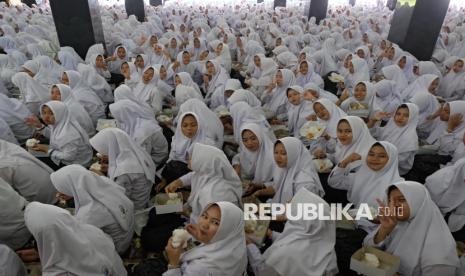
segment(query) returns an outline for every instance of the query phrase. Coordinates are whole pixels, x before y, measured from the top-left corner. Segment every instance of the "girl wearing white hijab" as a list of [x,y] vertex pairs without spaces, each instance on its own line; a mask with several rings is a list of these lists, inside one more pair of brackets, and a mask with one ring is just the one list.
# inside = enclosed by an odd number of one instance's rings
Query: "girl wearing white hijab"
[[266,130],[268,135],[273,142],[276,138],[272,129],[262,112],[249,106],[246,102],[237,102],[230,107],[230,111],[233,122],[233,130],[236,143],[240,144],[241,137],[240,130],[243,124],[248,123],[256,123],[262,127]]
[[[222,148],[224,140],[224,129],[220,119],[216,115],[213,111],[206,106],[204,102],[198,99],[194,98],[188,100],[181,105],[179,109],[178,114],[182,114],[187,112],[191,112],[195,113],[198,117],[202,119],[205,129],[205,134],[209,140],[214,142],[214,145],[218,148]],[[210,144],[210,142],[201,142],[203,143]]]
[[438,90],[438,95],[442,97],[447,101],[463,99],[465,95],[465,70],[463,69],[465,60],[457,58],[453,65],[451,69],[444,77],[441,81],[441,84]]
[[199,73],[198,70],[198,66],[199,66],[198,62],[192,61],[191,60],[191,56],[189,52],[190,51],[183,51],[178,54],[175,62],[171,65],[171,69],[176,73],[182,73],[182,72],[186,73],[190,76],[194,76]]
[[96,71],[96,73],[102,77],[107,81],[110,80],[111,76],[111,74],[104,59],[103,55],[99,54],[95,54],[91,56],[90,64],[92,68]]
[[32,114],[36,114],[36,115],[40,113],[40,105],[45,102],[49,100],[50,94],[47,89],[35,80],[26,73],[22,72],[19,72],[12,77],[12,82],[18,87],[21,94],[21,98],[23,103],[25,104]]
[[314,71],[313,66],[308,60],[304,60],[299,63],[299,65],[298,72],[296,78],[296,84],[302,87],[306,87],[304,86],[309,83],[313,83],[320,87],[321,89],[324,85],[324,82],[322,78],[317,74]]
[[205,206],[201,212],[196,224],[190,224],[185,228],[202,244],[184,253],[182,247],[173,248],[170,240],[166,247],[168,258],[169,268],[162,276],[192,276],[196,275],[235,276],[244,274],[247,266],[247,257],[244,228],[243,212],[236,206],[230,202],[220,201]]
[[360,161],[367,155],[369,148],[376,140],[371,135],[365,123],[359,117],[353,116],[347,116],[340,119],[337,125],[337,142],[334,156],[329,156],[333,158],[333,163],[337,164],[339,167],[344,168],[351,163],[351,168],[355,168],[361,165]]
[[157,167],[163,164],[166,160],[168,156],[168,144],[163,134],[163,130],[162,129],[155,120],[151,112],[148,113],[141,109],[139,105],[129,100],[121,100],[109,106],[112,116],[119,122],[119,127],[123,130],[139,145],[146,150],[149,155],[151,155],[153,161]]
[[348,200],[358,207],[363,203],[367,203],[371,208],[377,208],[378,206],[376,199],[382,197],[387,189],[391,184],[404,180],[399,176],[397,152],[396,146],[388,142],[382,141],[376,141],[370,145],[370,148],[359,169],[355,172],[347,168],[335,167],[328,179],[328,184],[335,189],[347,190],[347,196]]
[[143,70],[139,73],[137,69],[135,64],[131,62],[124,61],[121,65],[120,69],[121,73],[124,77],[124,84],[128,85],[129,87],[134,88],[140,81],[143,74]]
[[304,92],[303,88],[297,85],[293,85],[288,88],[286,93],[289,102],[289,106],[287,114],[288,116],[287,126],[291,135],[298,138],[300,137],[300,129],[308,120],[310,115],[314,115],[314,111],[311,104],[305,100],[303,96]]
[[152,109],[154,114],[156,114],[163,109],[162,108],[163,97],[157,88],[157,81],[155,77],[155,70],[153,66],[148,66],[144,71],[141,81],[133,90],[133,93],[139,101],[143,102],[149,105]]
[[71,92],[71,88],[67,85],[63,84],[56,84],[51,87],[51,101],[60,101],[64,103],[68,108],[70,114],[80,125],[84,129],[88,135],[90,137],[95,134],[96,130],[92,120],[86,111],[83,107],[73,96]]
[[[459,266],[459,262],[456,251],[456,244],[438,208],[431,199],[426,188],[420,183],[408,181],[402,181],[394,184],[387,189],[384,198],[385,202],[388,201],[387,205],[390,210],[390,214],[382,211],[379,217],[380,223],[378,229],[367,235],[364,241],[364,245],[377,247],[389,253],[400,257],[401,261],[398,273],[408,276],[454,275]],[[385,207],[385,203],[379,201],[380,207]]]
[[230,106],[234,104],[234,103],[242,101],[248,103],[251,107],[256,108],[260,108],[261,106],[261,102],[253,93],[248,90],[242,89],[236,89],[228,99],[227,102],[229,107]]
[[[215,90],[219,87],[224,85],[227,79],[229,79],[228,75],[226,71],[216,60],[210,60],[205,63],[205,67],[204,71],[205,71],[203,87],[205,94],[205,99],[210,99]],[[207,79],[208,76],[208,81]]]
[[379,109],[391,114],[395,113],[397,107],[402,103],[402,99],[400,93],[400,91],[396,89],[396,85],[395,81],[384,79],[374,84],[374,89],[376,97],[376,103]]
[[397,91],[403,91],[408,85],[409,84],[407,79],[402,71],[402,69],[396,64],[388,66],[382,68],[382,73],[386,80],[387,79],[395,82],[395,86]]
[[239,177],[223,152],[215,147],[199,143],[195,143],[190,150],[189,157],[189,166],[193,171],[181,177],[177,180],[171,183],[165,189],[166,192],[174,192],[181,187],[191,187],[191,192],[186,204],[188,208],[193,209],[190,218],[190,222],[196,222],[196,219],[200,216],[202,211],[210,202],[221,201],[227,201],[233,203],[237,206],[240,204],[242,195],[242,185]]
[[168,98],[172,97],[172,90],[174,89],[175,85],[174,78],[174,74],[173,70],[169,67],[163,65],[157,64],[153,65],[153,67],[155,70],[156,75],[157,87],[160,92],[163,96],[164,98]]
[[54,171],[34,157],[24,149],[12,143],[6,141],[0,140],[0,178],[6,181],[22,196],[29,201],[38,201],[43,203],[52,204],[56,203],[56,191],[50,181],[50,173]]
[[126,195],[133,201],[135,210],[146,208],[149,201],[151,188],[155,180],[155,174],[156,168],[149,154],[143,148],[139,146],[122,130],[115,128],[108,128],[101,131],[90,140],[92,147],[98,152],[104,156],[102,160],[108,159],[108,169],[107,174],[110,179],[122,187],[126,189]]
[[92,158],[92,149],[89,143],[89,138],[87,134],[76,120],[71,116],[67,107],[64,103],[57,101],[51,101],[41,106],[41,117],[47,127],[39,123],[37,126],[42,134],[50,139],[50,145],[37,144],[31,149],[38,151],[44,152],[48,154],[49,158],[39,158],[53,169],[64,165],[75,164],[80,164],[84,166],[88,165]]
[[119,45],[121,46],[116,47],[115,52],[114,50],[113,56],[108,57],[105,61],[107,62],[109,71],[114,74],[121,74],[121,66],[123,62],[127,62],[128,60],[128,54],[127,49],[123,46]]
[[98,74],[94,68],[89,65],[79,64],[78,67],[78,72],[81,73],[81,78],[104,103],[108,103],[113,101],[113,95],[112,90],[110,86],[104,78]]
[[212,96],[210,101],[210,105],[209,105],[211,109],[214,109],[220,106],[228,106],[228,99],[234,92],[235,91],[242,88],[242,86],[239,80],[235,79],[228,79],[225,84],[224,87],[220,87],[216,89]]
[[295,84],[295,78],[294,74],[291,70],[287,69],[279,69],[276,73],[275,78],[264,93],[262,97],[263,107],[269,110],[273,113],[275,117],[281,114],[287,113],[288,106],[289,104],[287,100],[286,94],[287,88]]
[[271,203],[285,203],[289,202],[300,188],[304,188],[318,195],[323,196],[324,192],[319,179],[318,174],[314,166],[311,153],[307,150],[300,140],[294,137],[286,137],[276,141],[274,145],[274,156],[275,166],[273,174],[273,183],[266,183],[266,188],[255,192],[254,196],[272,196]]
[[314,101],[320,99],[328,99],[333,102],[335,103],[338,101],[338,97],[332,93],[320,88],[319,86],[313,83],[308,83],[303,87],[305,92],[304,95],[305,98],[310,101]]
[[19,143],[12,131],[10,127],[7,122],[0,118],[0,131],[1,129],[0,135],[0,139],[19,145]]
[[190,74],[186,72],[178,72],[174,77],[175,84],[176,86],[181,84],[184,85],[191,87],[201,96],[202,96],[202,94],[199,87],[193,80]]
[[395,112],[395,114],[389,121],[386,126],[381,129],[380,136],[380,140],[387,141],[397,146],[399,165],[399,171],[400,175],[405,175],[412,168],[415,156],[416,153],[419,147],[418,140],[418,136],[416,130],[419,120],[419,109],[415,104],[409,103],[399,105],[399,106]]
[[244,81],[249,84],[251,89],[257,97],[261,97],[266,88],[273,80],[276,74],[277,66],[273,59],[267,58],[262,54],[256,54],[253,58],[248,65],[247,73],[250,77]]
[[214,60],[223,67],[226,71],[227,72],[231,72],[232,62],[229,48],[227,44],[223,43],[219,40],[215,40],[211,42],[210,41],[209,46],[213,49],[216,56]]
[[239,143],[240,151],[238,155],[232,161],[233,166],[240,176],[245,179],[250,179],[256,185],[263,185],[263,184],[271,181],[273,177],[273,170],[274,168],[273,163],[269,162],[273,157],[273,142],[267,135],[265,129],[254,123],[244,123],[241,128],[241,134],[242,138]]
[[344,85],[348,90],[355,88],[356,85],[361,82],[365,81],[369,81],[370,79],[368,67],[365,60],[361,59],[357,57],[353,57],[349,62],[349,69],[348,73],[345,77]]
[[437,90],[439,83],[440,85],[439,79],[436,75],[430,74],[426,74],[417,78],[417,79],[401,92],[402,99],[405,101],[409,101],[410,100],[417,94],[425,92],[429,92],[431,94],[436,94],[436,88]]
[[24,264],[18,256],[11,248],[4,244],[0,244],[0,271],[2,271],[3,275],[4,275],[27,276],[26,271]]
[[155,117],[155,114],[153,112],[153,110],[150,105],[143,101],[139,100],[133,92],[131,88],[124,84],[122,84],[115,89],[114,94],[115,103],[121,100],[129,100],[135,103],[140,106],[144,113],[150,114],[154,115],[152,117]]
[[431,141],[435,141],[438,139],[431,139],[429,138],[434,132],[434,128],[438,127],[439,119],[433,120],[429,120],[430,116],[431,116],[440,108],[440,104],[435,96],[425,91],[421,93],[417,93],[414,97],[411,98],[409,102],[416,104],[419,109],[419,122],[417,128],[417,134],[420,139],[427,139]]
[[20,249],[22,247],[31,239],[31,235],[26,227],[24,219],[24,209],[28,203],[25,199],[16,192],[11,185],[1,178],[0,179],[0,202],[2,206],[0,210],[0,215],[2,218],[2,223],[0,226],[0,243],[5,244],[14,250]]
[[[336,256],[334,248],[336,240],[336,227],[334,221],[326,220],[290,220],[286,223],[282,233],[273,232],[273,243],[262,255],[256,245],[248,242],[247,249],[249,262],[256,276],[303,275],[323,275],[328,276],[337,274],[338,270],[336,262]],[[330,214],[330,208],[327,202],[315,194],[310,192],[304,188],[300,188],[290,201],[292,213],[297,212],[297,205],[306,203],[317,204],[324,208],[323,212],[326,216]],[[312,247],[318,248],[318,250],[311,250]]]
[[180,84],[176,86],[175,93],[175,98],[176,106],[180,106],[185,102],[190,99],[196,98],[195,99],[203,100],[203,99],[202,95],[198,93],[195,89],[189,86]]
[[40,56],[35,59],[40,67],[36,75],[35,73],[34,79],[36,80],[44,86],[48,88],[52,85],[58,83],[65,69],[60,65],[59,65],[53,60],[47,56]]
[[87,112],[92,120],[94,125],[96,127],[98,119],[102,119],[106,118],[105,111],[105,105],[98,95],[89,87],[81,77],[80,73],[76,71],[64,71],[62,78],[62,82],[67,85],[72,89],[71,93],[75,99],[77,99],[82,106]]
[[15,139],[21,144],[25,142],[29,138],[33,135],[34,129],[25,124],[25,119],[32,115],[30,111],[23,103],[18,100],[13,98],[9,98],[5,95],[0,93],[0,119],[3,119],[8,125],[14,135]]
[[164,47],[160,44],[154,44],[153,46],[153,50],[149,56],[149,62],[147,65],[152,64],[150,65],[160,64],[166,66],[164,67],[169,67],[169,66],[171,63],[170,59],[164,52]]
[[51,180],[61,197],[74,197],[75,211],[74,215],[80,222],[98,227],[112,238],[118,253],[123,254],[129,246],[134,232],[134,206],[131,200],[126,197],[124,189],[106,177],[95,174],[78,165],[69,165],[51,174]]
[[81,223],[67,211],[55,206],[42,204],[37,202],[32,202],[26,208],[24,218],[28,228],[35,238],[37,243],[37,248],[41,263],[42,271],[43,275],[58,275],[63,274],[96,276],[105,275],[120,275],[125,276],[127,273],[111,239],[106,234],[96,227],[88,224]]

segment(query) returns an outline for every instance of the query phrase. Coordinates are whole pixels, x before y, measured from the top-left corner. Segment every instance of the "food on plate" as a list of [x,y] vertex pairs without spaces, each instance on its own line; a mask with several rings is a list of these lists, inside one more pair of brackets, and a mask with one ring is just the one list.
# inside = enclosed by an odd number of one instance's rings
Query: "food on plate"
[[192,236],[184,229],[176,229],[173,231],[171,245],[172,243],[173,248],[178,248],[181,246],[186,249],[188,240],[192,238]]
[[166,201],[166,205],[177,204],[182,203],[182,197],[181,199],[177,193],[168,193],[168,198],[170,198]]
[[380,263],[380,262],[377,256],[373,254],[369,253],[365,253],[362,262],[371,267],[379,267]]
[[28,139],[26,142],[26,146],[27,148],[31,148],[40,143],[40,141],[36,139],[32,138],[33,139]]
[[256,228],[257,228],[258,223],[256,222],[258,221],[252,220],[248,220],[246,221],[245,222],[245,232],[249,234],[254,233]]
[[97,162],[95,163],[93,163],[90,167],[91,170],[95,170],[100,171],[101,169],[101,165]]

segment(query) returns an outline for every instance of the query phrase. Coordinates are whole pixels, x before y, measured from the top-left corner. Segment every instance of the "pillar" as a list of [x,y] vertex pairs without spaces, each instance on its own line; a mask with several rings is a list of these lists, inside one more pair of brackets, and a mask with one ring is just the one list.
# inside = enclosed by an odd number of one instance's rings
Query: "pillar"
[[286,0],[274,0],[274,8],[279,7],[286,7]]
[[316,23],[319,24],[319,23],[322,19],[326,18],[327,14],[328,4],[328,0],[311,0],[309,9],[308,18],[315,17],[316,19]]
[[162,0],[150,0],[149,2],[151,6],[161,6],[163,4]]
[[388,0],[386,4],[386,5],[391,11],[395,9],[396,8],[397,0]]
[[25,4],[30,7],[32,7],[33,3],[35,5],[37,4],[35,0],[22,0],[21,2]]
[[125,0],[125,6],[127,15],[135,15],[139,22],[141,22],[145,21],[145,12],[144,1],[142,0]]
[[404,50],[409,52],[419,60],[430,60],[436,44],[449,4],[450,0],[417,0],[413,7],[405,4],[406,0],[399,0],[391,23],[391,27],[388,36],[388,40],[397,44]]
[[80,56],[84,59],[89,47],[97,43],[101,43],[105,46],[104,36],[100,13],[100,8],[97,0],[50,0],[50,5],[60,44],[60,46],[72,46]]
[[355,6],[356,2],[356,0],[349,0],[349,5],[354,6]]

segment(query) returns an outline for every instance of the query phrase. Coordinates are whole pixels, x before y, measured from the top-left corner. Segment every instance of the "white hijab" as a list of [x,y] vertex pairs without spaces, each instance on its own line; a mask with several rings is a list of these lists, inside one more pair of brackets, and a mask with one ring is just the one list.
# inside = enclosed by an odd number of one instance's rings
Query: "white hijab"
[[46,275],[69,273],[76,275],[87,275],[92,276],[111,275],[127,275],[121,259],[117,253],[112,240],[99,229],[91,225],[81,223],[67,211],[58,207],[35,202],[31,202],[26,208],[24,218],[28,228],[37,241],[37,247],[41,261],[42,273]]
[[109,102],[113,101],[112,89],[105,79],[100,75],[97,72],[92,66],[84,64],[78,64],[78,72],[81,73],[82,80],[98,95],[103,102]]
[[[418,267],[422,269],[435,265],[446,265],[459,267],[459,263],[456,251],[456,244],[444,219],[438,208],[431,199],[427,189],[420,183],[409,181],[401,181],[392,185],[398,188],[405,198],[410,208],[410,216],[408,221],[399,221],[391,234],[389,239],[385,241],[386,251],[391,254],[400,257],[401,261],[400,267],[398,272],[403,275],[410,276],[414,275],[414,270]],[[388,196],[387,190],[385,196]]]
[[92,138],[90,140],[90,144],[100,153],[108,156],[108,162],[109,166],[108,171],[108,175],[111,180],[114,180],[118,177],[125,174],[138,173],[145,174],[145,176],[148,181],[153,183],[155,180],[155,175],[156,167],[148,153],[134,142],[124,131],[116,128],[106,128],[99,132]]
[[119,123],[119,127],[127,133],[138,145],[142,146],[146,139],[150,137],[154,134],[158,132],[162,132],[162,128],[158,124],[154,118],[152,113],[146,112],[136,103],[129,100],[124,99],[110,105],[109,108],[112,115]]
[[230,107],[231,116],[233,120],[233,128],[235,140],[239,144],[242,139],[240,131],[241,128],[244,123],[255,123],[261,126],[266,129],[270,138],[274,141],[275,137],[273,132],[268,122],[263,114],[260,110],[252,108],[245,102],[237,102]]
[[192,77],[189,73],[185,72],[180,72],[175,75],[178,76],[181,80],[181,84],[184,85],[191,87],[201,96],[202,96],[202,94],[198,85],[193,81]]
[[206,98],[210,98],[214,91],[219,87],[225,84],[229,77],[225,69],[215,60],[210,60],[205,63],[205,67],[204,71],[207,72],[206,65],[210,61],[212,63],[215,69],[215,73],[212,77],[211,75],[211,80],[209,81],[208,86],[206,93]]
[[106,177],[97,175],[87,170],[83,167],[79,165],[68,165],[53,173],[50,176],[52,183],[59,192],[73,197],[75,204],[75,217],[80,221],[84,223],[93,225],[100,228],[116,222],[125,231],[129,231],[133,226],[133,204],[131,200],[126,197],[124,189]]
[[245,239],[243,215],[242,211],[236,206],[229,202],[220,201],[207,205],[202,211],[203,214],[212,204],[216,204],[220,208],[221,214],[221,221],[216,233],[210,242],[206,244],[202,244],[186,252],[181,255],[181,262],[190,262],[197,261],[208,267],[208,272],[215,276],[233,276],[242,275],[246,269],[247,263],[247,255]]
[[1,270],[3,275],[4,275],[27,276],[26,271],[26,269],[23,262],[22,261],[18,256],[11,248],[6,245],[2,244],[0,244],[0,272]]
[[227,103],[228,101],[229,105],[233,105],[234,103],[242,101],[248,103],[251,107],[256,108],[260,108],[261,106],[261,102],[253,93],[248,90],[244,89],[238,89],[233,92],[233,94],[228,98]]
[[185,102],[190,99],[196,98],[202,101],[203,99],[202,95],[197,92],[193,87],[181,84],[176,87],[175,92],[175,96],[176,106],[180,106]]
[[135,103],[140,106],[141,109],[143,109],[143,112],[148,114],[152,114],[152,117],[155,117],[153,110],[147,103],[138,99],[129,86],[122,84],[117,88],[115,89],[114,93],[114,97],[115,103],[121,100],[129,100]]
[[408,87],[408,81],[405,75],[400,67],[396,64],[393,65],[390,65],[382,68],[382,72],[385,78],[387,79],[395,82],[397,91],[401,91]]
[[324,196],[324,191],[321,185],[320,180],[313,164],[312,155],[305,147],[299,139],[294,137],[286,137],[276,141],[275,146],[280,141],[283,145],[287,154],[287,164],[286,168],[277,167],[276,160],[273,174],[273,178],[275,194],[271,202],[280,203],[285,203],[291,200],[293,196],[297,193],[296,187],[298,179],[296,178],[299,176],[305,175],[305,181],[311,181],[314,185],[313,190],[321,196]]
[[[374,171],[368,167],[366,161],[364,161],[355,175],[353,180],[353,184],[348,192],[348,199],[358,207],[363,203],[367,203],[371,207],[376,208],[378,207],[377,198],[383,198],[386,190],[391,184],[405,180],[399,175],[398,164],[398,152],[395,145],[385,141],[378,141],[371,144],[369,149],[376,145],[381,145],[387,153],[389,159],[385,166],[380,171]],[[366,160],[366,156],[364,156],[364,160]]]
[[[336,257],[334,249],[336,238],[336,229],[335,222],[330,220],[320,220],[290,220],[286,222],[283,232],[264,253],[265,262],[281,275],[326,275],[326,272],[334,272],[333,270],[337,269],[333,263]],[[316,204],[320,207],[324,207],[323,213],[328,216],[330,213],[330,207],[322,198],[302,187],[293,197],[291,201],[291,213],[297,214],[297,205],[307,203]],[[312,248],[318,248],[318,250],[312,250]]]
[[330,117],[328,121],[323,120],[319,118],[318,117],[318,121],[326,126],[325,132],[333,138],[337,138],[337,126],[341,118],[346,117],[347,115],[343,110],[339,108],[336,104],[328,99],[323,98],[314,102],[313,107],[315,103],[319,103],[324,106],[330,115]]
[[192,207],[191,219],[194,223],[206,206],[212,202],[221,201],[227,201],[233,203],[237,206],[240,204],[242,195],[242,187],[241,180],[225,155],[223,151],[215,147],[199,143],[195,143],[190,149],[191,168],[193,172],[191,183],[192,190],[188,199],[187,204]]
[[337,164],[343,160],[351,154],[356,153],[362,156],[362,161],[367,154],[369,150],[371,145],[376,141],[371,135],[366,124],[361,118],[354,116],[346,116],[339,120],[338,124],[343,120],[348,122],[352,130],[352,142],[348,145],[343,145],[338,141],[336,148],[335,158]]
[[247,149],[244,145],[241,138],[239,145],[240,147],[239,159],[240,157],[241,170],[247,175],[253,176],[253,183],[265,183],[270,181],[273,177],[273,172],[274,168],[272,160],[274,159],[273,154],[274,150],[273,141],[268,137],[265,129],[254,123],[246,123],[242,125],[240,133],[242,134],[246,130],[253,132],[259,142],[259,148],[254,152]]
[[295,84],[295,78],[294,74],[291,70],[287,69],[278,69],[282,73],[283,79],[281,86],[276,86],[271,93],[271,99],[263,106],[278,114],[286,112],[288,104],[287,96],[286,94],[287,88]]
[[22,72],[19,72],[12,77],[12,82],[19,88],[22,98],[25,103],[37,102],[41,103],[50,100],[50,94],[47,89],[38,82],[32,78],[26,73]]
[[384,79],[374,84],[374,90],[376,94],[376,102],[378,106],[381,110],[385,112],[394,113],[396,107],[402,103],[402,99],[399,90],[397,90],[395,81]]
[[299,133],[300,129],[307,120],[306,118],[314,113],[313,109],[311,104],[303,98],[304,91],[303,88],[297,85],[293,85],[288,88],[286,94],[292,89],[300,94],[300,104],[296,105],[289,103],[288,113],[288,120],[287,124],[289,129],[290,134],[295,137],[300,137]]
[[[457,93],[464,89],[465,85],[465,71],[463,68],[460,72],[456,73],[455,74],[454,70],[450,70],[444,77],[441,82],[438,92],[439,95],[446,99],[458,95],[454,95],[454,92]],[[462,61],[462,64],[465,60],[457,58],[457,59],[454,63],[460,60]]]
[[390,142],[396,146],[399,154],[418,150],[418,137],[416,129],[418,125],[419,121],[419,108],[415,104],[411,103],[407,103],[399,106],[396,111],[400,108],[406,106],[409,111],[409,117],[406,125],[402,127],[397,126],[394,120],[395,114],[391,117],[387,124],[382,130],[379,139]]

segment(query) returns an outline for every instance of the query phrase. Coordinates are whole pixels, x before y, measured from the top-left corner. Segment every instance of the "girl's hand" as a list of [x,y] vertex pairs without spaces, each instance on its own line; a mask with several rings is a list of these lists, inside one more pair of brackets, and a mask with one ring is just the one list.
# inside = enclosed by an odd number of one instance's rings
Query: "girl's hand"
[[174,248],[172,245],[172,238],[170,238],[165,248],[166,253],[168,260],[169,265],[176,266],[178,266],[180,263],[180,258],[181,254],[185,251],[184,250],[181,245],[177,248]]
[[26,117],[24,122],[25,122],[26,125],[37,128],[42,128],[43,126],[43,125],[39,120],[37,116],[33,115]]
[[181,180],[178,179],[172,182],[165,188],[165,192],[168,193],[172,193],[176,192],[177,189],[182,187],[183,182],[182,184]]
[[361,160],[361,156],[360,155],[356,153],[353,153],[339,163],[339,167],[344,168],[346,168],[348,164],[349,164],[355,161],[360,160]]
[[47,153],[48,151],[49,146],[48,145],[40,144],[36,144],[33,148],[32,146],[32,150],[42,152]]
[[33,262],[39,260],[39,255],[36,249],[32,248],[33,249],[24,249],[16,251],[17,255],[25,262]]

